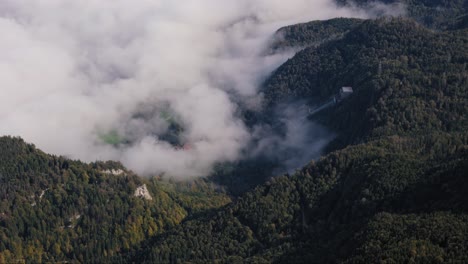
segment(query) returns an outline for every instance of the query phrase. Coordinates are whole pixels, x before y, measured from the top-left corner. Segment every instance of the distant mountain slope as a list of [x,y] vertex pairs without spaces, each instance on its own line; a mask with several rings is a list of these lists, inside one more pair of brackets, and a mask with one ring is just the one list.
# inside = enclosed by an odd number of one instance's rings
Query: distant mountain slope
[[417,259],[423,263],[432,262],[468,262],[468,233],[464,232],[468,227],[468,199],[465,194],[468,183],[466,172],[468,168],[468,136],[437,134],[430,138],[408,138],[392,137],[352,147],[333,153],[306,167],[291,177],[279,177],[247,194],[234,204],[217,213],[185,222],[174,230],[156,240],[153,245],[130,257],[135,262],[159,263],[191,261],[198,262],[245,259],[253,263],[275,262],[282,263],[319,263],[348,261],[354,263],[372,263],[384,261],[406,262],[410,259]]
[[380,19],[365,22],[353,29],[341,39],[328,42],[319,47],[305,49],[278,69],[266,83],[264,92],[269,105],[275,105],[284,100],[308,99],[312,102],[329,99],[342,86],[354,86],[355,93],[347,99],[312,118],[316,119],[341,132],[335,151],[308,165],[291,176],[278,177],[246,194],[233,204],[216,212],[186,221],[171,231],[155,238],[133,253],[119,256],[118,260],[153,263],[213,262],[228,263],[371,263],[390,262],[442,263],[447,262],[464,263],[468,261],[468,199],[465,193],[468,187],[468,124],[465,117],[468,112],[467,80],[468,44],[466,31],[434,32],[406,19]]
[[[340,19],[329,22],[314,22],[285,28],[284,41],[277,47],[308,46],[272,74],[263,87],[267,106],[271,108],[285,101],[304,100],[311,109],[334,96],[342,86],[352,86],[355,92],[346,99],[308,118],[322,123],[339,133],[328,154],[317,161],[312,161],[294,174],[275,178],[238,198],[233,202],[207,180],[183,183],[141,178],[114,162],[88,164],[46,154],[18,138],[0,137],[0,263],[22,262],[145,263],[354,263],[468,263],[468,257],[468,129],[468,70],[468,32],[461,26],[455,26],[448,31],[430,30],[410,20],[401,18],[363,21]],[[244,164],[246,172],[255,171],[255,164]],[[322,38],[337,31],[340,37]],[[221,174],[230,168],[221,167]]]
[[324,21],[316,21],[288,26],[280,29],[275,33],[275,40],[271,46],[272,51],[288,48],[303,48],[311,46],[317,46],[325,42],[340,38],[341,37],[350,30],[361,24],[365,20],[349,18],[338,18]]
[[[191,212],[196,213],[207,209],[220,207],[230,201],[228,197],[215,192],[213,187],[200,183],[189,188],[155,180],[151,181],[145,180],[128,171],[119,164],[114,162],[88,164],[46,154],[18,138],[0,137],[0,263],[10,263],[24,260],[29,263],[54,262],[62,261],[99,262],[101,258],[109,257],[120,251],[127,250],[134,245],[179,223]],[[135,191],[139,188],[145,193],[145,185],[151,200],[135,196]]]
[[[265,100],[266,109],[261,113],[247,113],[247,123],[252,127],[263,122],[278,128],[277,113],[283,111],[283,102],[300,104],[311,112],[330,101],[343,86],[352,86],[355,93],[343,101],[315,115],[309,117],[338,133],[338,136],[325,152],[338,149],[348,145],[363,142],[369,138],[376,138],[397,133],[424,133],[428,129],[436,128],[446,131],[461,131],[466,124],[467,72],[466,63],[468,59],[467,50],[468,32],[464,30],[453,30],[446,32],[435,31],[424,27],[413,20],[404,18],[392,19],[384,18],[373,21],[339,18],[326,21],[317,21],[285,27],[277,31],[279,37],[273,45],[273,49],[296,48],[300,51],[275,71],[266,81],[262,88]],[[257,172],[258,177],[245,170],[233,173],[231,178],[222,173],[220,184],[227,185],[231,191],[245,185],[237,194],[259,183],[258,179],[268,178],[272,174]],[[275,165],[271,165],[261,168],[265,172]],[[255,184],[244,184],[248,180]]]
[[342,132],[340,137],[341,147],[350,143],[362,142],[363,138],[404,133],[423,133],[427,130],[436,129],[446,131],[462,131],[466,126],[468,73],[467,69],[468,55],[468,32],[464,30],[446,32],[433,32],[409,20],[403,19],[380,19],[376,21],[366,21],[350,32],[342,39],[330,42],[317,48],[311,47],[300,52],[280,67],[265,84],[264,91],[267,104],[271,106],[279,103],[283,100],[308,99],[312,109],[332,96],[343,86],[353,86],[354,94],[342,102],[314,117],[330,127]]
[[365,7],[377,3],[394,4],[396,3],[403,4],[407,10],[407,14],[406,15],[429,27],[437,29],[448,29],[452,23],[460,17],[466,15],[468,8],[468,0],[378,0],[380,1],[372,0],[336,0],[336,2],[343,5],[356,4],[362,7]]

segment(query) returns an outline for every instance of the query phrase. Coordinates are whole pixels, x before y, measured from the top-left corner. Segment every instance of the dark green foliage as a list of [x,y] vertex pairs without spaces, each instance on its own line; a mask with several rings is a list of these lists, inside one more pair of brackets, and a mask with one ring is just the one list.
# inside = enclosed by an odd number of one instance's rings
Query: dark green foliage
[[[264,90],[268,110],[285,100],[305,99],[312,105],[328,100],[343,86],[352,86],[355,92],[345,100],[312,117],[339,133],[328,154],[316,161],[312,161],[294,174],[274,178],[239,197],[231,204],[221,189],[207,180],[182,183],[158,179],[141,179],[116,162],[87,164],[45,154],[18,138],[0,137],[0,263],[24,260],[28,262],[65,261],[122,263],[394,263],[468,263],[468,257],[468,124],[467,120],[468,106],[467,89],[468,35],[464,25],[466,1],[408,0],[410,15],[435,28],[448,27],[450,31],[432,31],[408,19],[383,19],[363,21],[342,19],[304,24],[282,29],[284,40],[275,44],[274,49],[299,45],[306,48],[279,68],[265,83]],[[235,176],[255,172],[255,164],[242,163],[238,166],[220,165],[212,178],[240,193],[264,179],[265,171],[259,171],[260,177],[247,181]],[[154,200],[146,200],[132,196],[135,189],[145,183]],[[106,170],[124,170],[123,174],[111,175]],[[430,13],[441,7],[442,12],[429,17]],[[258,167],[269,168],[265,163]]]
[[351,147],[330,154],[316,163],[312,163],[291,177],[279,177],[245,195],[233,205],[211,215],[185,222],[171,232],[161,237],[132,259],[136,261],[157,262],[181,262],[189,260],[200,262],[215,260],[222,262],[230,257],[238,257],[253,262],[260,260],[282,263],[287,262],[315,263],[347,261],[361,263],[367,263],[383,259],[399,261],[414,258],[421,262],[440,259],[467,262],[468,250],[466,231],[468,227],[468,199],[465,194],[468,183],[465,173],[468,169],[468,139],[466,135],[437,134],[432,137],[417,139],[411,138],[391,137]]
[[467,124],[466,114],[468,110],[467,97],[468,76],[466,66],[468,59],[468,34],[464,31],[454,31],[450,33],[435,33],[411,21],[403,19],[381,19],[376,21],[367,21],[348,33],[343,39],[331,42],[317,48],[309,48],[302,51],[279,68],[266,83],[264,88],[267,105],[273,106],[285,98],[306,98],[316,103],[327,100],[343,86],[353,86],[355,93],[348,99],[326,111],[319,118],[324,124],[342,133],[338,139],[340,147],[352,143],[361,142],[364,138],[406,133],[422,133],[434,129],[445,131],[462,131]]
[[345,5],[350,3],[358,5],[365,8],[370,6],[378,2],[389,4],[403,4],[403,6],[406,11],[405,15],[413,18],[419,22],[429,27],[439,29],[447,29],[460,16],[466,15],[468,4],[468,0],[384,0],[380,1],[370,0],[336,0],[337,3]]
[[[178,224],[192,212],[200,212],[207,209],[219,207],[229,202],[229,198],[217,192],[207,184],[193,183],[196,187],[180,192],[172,191],[178,183],[164,183],[158,180],[148,181],[140,178],[123,168],[121,164],[114,162],[87,164],[45,154],[18,138],[0,137],[0,263],[23,259],[27,262],[52,262],[63,261],[98,262],[102,259],[126,250],[148,238]],[[143,184],[147,185],[153,200],[146,200],[133,195],[137,187]],[[123,170],[120,175],[112,175],[109,170]]]
[[450,26],[449,24],[449,29],[453,30],[457,30],[466,29],[468,28],[468,15],[463,15],[463,16],[456,18],[452,24]]
[[446,33],[430,31],[409,20],[399,19],[383,19],[362,23],[339,40],[332,41],[316,48],[309,48],[299,53],[279,69],[265,85],[265,93],[270,105],[281,103],[280,99],[315,98],[328,99],[339,87],[349,85],[355,87],[355,94],[315,118],[341,132],[341,146],[347,146],[311,163],[291,176],[278,177],[244,195],[234,203],[216,212],[186,221],[169,233],[156,237],[127,259],[135,261],[184,263],[185,261],[226,263],[240,261],[251,263],[373,263],[377,262],[398,263],[406,262],[427,263],[455,262],[463,263],[468,261],[468,198],[465,194],[468,187],[468,136],[466,88],[468,84],[465,65],[468,60],[467,36],[462,30]]
[[347,263],[369,263],[386,262],[401,263],[405,262],[420,263],[464,263],[468,260],[466,255],[468,236],[468,215],[464,214],[456,214],[445,212],[439,212],[435,213],[416,215],[415,214],[399,215],[384,213],[379,214],[372,218],[366,227],[366,231],[359,234],[356,240],[360,241],[360,245],[355,254]]
[[237,162],[223,163],[215,166],[214,171],[209,178],[209,180],[226,187],[230,195],[237,197],[261,184],[265,182],[273,175],[273,171],[278,168],[278,162],[273,160],[270,158],[250,158],[252,159],[242,160]]
[[317,46],[326,42],[329,41],[340,38],[347,32],[363,22],[364,20],[348,18],[338,18],[324,21],[316,21],[284,27],[278,30],[275,35],[275,39],[271,46],[272,50],[274,51],[287,48],[302,48],[312,46]]

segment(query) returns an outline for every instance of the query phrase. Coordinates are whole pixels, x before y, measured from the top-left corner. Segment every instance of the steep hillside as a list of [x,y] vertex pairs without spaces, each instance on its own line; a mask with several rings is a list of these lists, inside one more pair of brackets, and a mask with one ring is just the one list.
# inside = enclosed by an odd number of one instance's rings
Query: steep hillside
[[343,18],[334,19],[323,21],[315,21],[284,27],[278,30],[275,34],[275,39],[271,46],[271,50],[275,51],[288,48],[303,48],[311,46],[318,46],[328,41],[341,38],[346,33],[363,22],[361,19]]
[[228,197],[215,191],[214,187],[202,182],[182,185],[168,183],[154,179],[150,181],[140,178],[117,163],[113,162],[88,164],[46,154],[18,138],[0,137],[0,263],[24,261],[29,262],[52,262],[65,261],[94,262],[122,251],[150,237],[178,224],[191,213],[198,213],[205,210],[222,206],[230,201]]
[[[334,131],[339,132],[338,136],[325,152],[342,148],[350,144],[360,143],[372,138],[396,134],[424,133],[433,128],[445,131],[462,131],[466,123],[466,86],[468,82],[468,76],[466,72],[468,34],[466,30],[457,30],[446,32],[437,32],[424,27],[410,19],[380,19],[373,21],[340,18],[327,21],[317,21],[285,27],[279,30],[277,42],[273,43],[273,49],[295,47],[302,50],[276,70],[263,86],[266,108],[262,113],[246,113],[247,124],[254,128],[259,123],[266,123],[280,131],[283,124],[275,113],[283,111],[282,105],[289,103],[302,104],[311,112],[330,101],[339,91],[341,87],[350,86],[354,89],[353,95],[323,111],[309,117]],[[266,159],[234,166],[234,171],[230,174],[221,173],[213,178],[218,182],[229,187],[233,194],[237,195],[269,178],[276,165],[282,161]]]
[[172,231],[156,237],[132,253],[119,256],[117,260],[178,263],[183,261],[234,263],[245,261],[249,263],[350,263],[401,262],[432,263],[452,262],[463,263],[468,261],[468,201],[464,191],[468,188],[468,140],[466,114],[468,110],[467,85],[468,43],[465,30],[447,33],[431,31],[411,21],[403,19],[381,19],[374,21],[367,21],[353,29],[341,39],[328,42],[316,48],[312,47],[302,51],[278,69],[266,83],[264,89],[268,105],[275,105],[285,100],[309,99],[310,106],[329,99],[341,86],[353,86],[355,92],[349,98],[311,117],[342,132],[334,146],[336,150],[289,176],[278,177],[246,194],[235,203],[208,215],[186,221]]
[[267,105],[276,105],[283,100],[309,99],[309,108],[313,109],[334,95],[344,86],[353,86],[354,95],[311,118],[317,119],[327,126],[342,132],[338,139],[340,147],[353,143],[363,142],[364,138],[398,134],[424,133],[429,130],[435,129],[443,131],[462,131],[466,126],[468,72],[465,65],[468,61],[468,33],[464,30],[454,31],[447,33],[433,32],[407,19],[380,19],[376,21],[367,21],[341,39],[316,48],[310,47],[300,52],[278,69],[266,83],[264,88]]
[[185,222],[173,231],[155,240],[152,246],[145,247],[134,255],[125,255],[123,259],[139,262],[173,262],[190,260],[198,262],[246,259],[253,263],[274,262],[314,263],[335,262],[371,263],[383,261],[405,262],[414,259],[423,263],[432,262],[436,263],[453,261],[464,262],[468,261],[468,233],[464,232],[468,227],[468,202],[465,191],[468,186],[466,172],[468,168],[468,135],[435,134],[430,137],[415,138],[391,137],[347,148],[330,154],[319,161],[309,165],[291,177],[285,176],[277,178],[247,194],[234,204],[216,213]]
[[429,27],[437,29],[446,29],[458,19],[466,14],[468,10],[468,0],[384,0],[380,1],[370,0],[336,0],[337,3],[344,5],[357,5],[361,7],[371,6],[377,3],[394,4],[402,4],[406,11],[406,15]]
[[[85,163],[47,154],[18,138],[0,136],[0,263],[78,262],[83,263],[468,263],[468,120],[468,32],[466,28],[466,1],[406,0],[411,16],[430,27],[405,18],[368,20],[342,19],[301,24],[280,29],[271,51],[293,48],[301,51],[276,70],[264,83],[265,113],[246,113],[246,122],[269,122],[267,115],[285,103],[305,104],[309,111],[308,121],[318,122],[339,134],[322,158],[308,163],[294,173],[274,178],[258,186],[276,168],[271,160],[250,160],[217,165],[211,178],[187,182],[175,182],[158,176],[148,179],[139,177],[116,162]],[[340,87],[353,87],[353,93],[344,99],[337,96]],[[213,181],[229,187],[234,201]],[[372,1],[355,1],[364,6]],[[314,111],[325,104],[322,111]]]

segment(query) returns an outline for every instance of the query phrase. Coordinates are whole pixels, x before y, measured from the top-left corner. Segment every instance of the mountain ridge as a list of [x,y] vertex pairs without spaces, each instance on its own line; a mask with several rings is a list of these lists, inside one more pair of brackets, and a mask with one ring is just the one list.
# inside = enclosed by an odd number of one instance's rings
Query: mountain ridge
[[[191,182],[177,182],[160,177],[142,178],[127,170],[117,161],[85,163],[47,154],[18,138],[0,136],[0,263],[23,261],[30,262],[177,263],[193,262],[198,263],[343,263],[412,262],[419,263],[468,262],[468,199],[465,194],[468,184],[468,139],[466,114],[468,110],[467,86],[468,36],[462,26],[446,30],[434,30],[407,18],[382,18],[374,20],[355,20],[341,19],[303,24],[280,29],[283,38],[273,46],[273,50],[293,48],[302,50],[271,74],[262,87],[268,111],[285,101],[305,100],[308,107],[312,108],[329,99],[343,86],[353,86],[354,93],[346,99],[306,119],[325,125],[340,134],[321,158],[310,162],[293,173],[275,177],[236,197],[229,197],[224,189],[212,179],[201,179]],[[135,190],[146,185],[152,200],[135,197]],[[246,175],[250,172],[252,164],[247,164]]]
[[[466,186],[467,152],[467,123],[464,115],[467,109],[466,76],[459,70],[467,60],[467,49],[466,35],[461,32],[433,32],[409,19],[389,18],[366,21],[350,31],[341,39],[325,42],[323,46],[306,48],[279,68],[266,83],[266,99],[270,90],[278,88],[283,94],[273,98],[272,104],[278,104],[280,100],[321,96],[326,99],[341,86],[361,80],[366,86],[357,88],[351,97],[313,118],[351,135],[341,139],[331,152],[292,175],[277,177],[245,194],[237,201],[207,218],[187,221],[145,247],[137,254],[123,259],[135,262],[219,261],[229,263],[243,262],[254,263],[368,263],[389,261],[444,262],[467,261],[466,235],[458,230],[467,228],[464,190]],[[379,70],[379,57],[370,60],[382,41],[381,52],[389,63],[399,63]],[[294,90],[302,80],[313,74],[318,75],[316,85],[307,85],[297,94]],[[413,109],[411,122],[394,122],[408,109]],[[371,121],[375,112],[387,121],[365,126],[360,125]],[[431,76],[431,86],[424,87],[424,76]],[[405,232],[412,223],[417,223],[416,231]],[[286,85],[271,85],[275,80],[285,81]],[[398,62],[407,55],[408,66]],[[324,77],[321,62],[325,71],[330,71],[330,78]],[[332,77],[340,68],[346,74]],[[290,71],[282,75],[285,67],[292,67]],[[429,253],[423,248],[431,248],[435,253]],[[323,59],[317,67],[316,57]],[[387,237],[379,235],[389,229]],[[424,52],[415,48],[420,46],[425,47]],[[435,235],[425,232],[428,227]],[[308,57],[311,52],[317,56]]]

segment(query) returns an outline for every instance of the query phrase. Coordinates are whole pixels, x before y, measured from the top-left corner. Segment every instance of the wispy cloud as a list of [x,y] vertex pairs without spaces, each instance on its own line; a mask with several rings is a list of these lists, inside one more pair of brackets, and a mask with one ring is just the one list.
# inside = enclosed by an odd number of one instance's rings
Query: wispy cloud
[[[236,160],[252,136],[237,114],[237,103],[232,100],[232,94],[236,94],[238,101],[260,102],[257,88],[264,78],[275,68],[287,59],[290,54],[278,54],[265,56],[263,52],[273,32],[282,26],[299,22],[337,17],[366,16],[364,12],[351,8],[339,8],[329,0],[306,1],[252,0],[227,1],[221,0],[119,0],[113,1],[91,0],[80,1],[64,0],[1,0],[0,5],[0,33],[2,37],[0,59],[0,133],[20,136],[48,152],[85,160],[108,159],[120,160],[128,167],[142,174],[166,173],[176,177],[192,177],[206,175],[214,163]],[[177,130],[180,142],[171,145],[164,137]],[[184,148],[176,144],[190,146]]]

